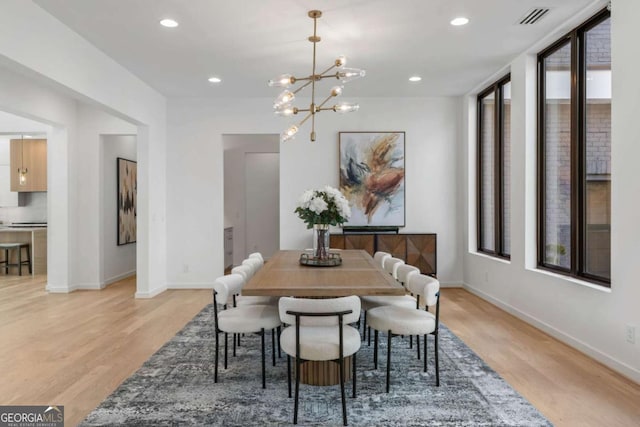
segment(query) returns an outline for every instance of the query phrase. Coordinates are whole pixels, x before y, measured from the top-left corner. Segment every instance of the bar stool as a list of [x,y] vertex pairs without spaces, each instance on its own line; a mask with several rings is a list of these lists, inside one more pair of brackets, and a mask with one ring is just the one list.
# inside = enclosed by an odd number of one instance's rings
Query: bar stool
[[[0,250],[4,250],[5,259],[0,264],[4,264],[5,274],[9,274],[9,267],[18,267],[18,274],[22,276],[22,266],[26,264],[29,270],[29,274],[32,274],[32,267],[30,249],[30,244],[26,243],[0,243]],[[17,250],[17,263],[10,263],[10,250]],[[26,260],[22,261],[22,249],[26,249]]]

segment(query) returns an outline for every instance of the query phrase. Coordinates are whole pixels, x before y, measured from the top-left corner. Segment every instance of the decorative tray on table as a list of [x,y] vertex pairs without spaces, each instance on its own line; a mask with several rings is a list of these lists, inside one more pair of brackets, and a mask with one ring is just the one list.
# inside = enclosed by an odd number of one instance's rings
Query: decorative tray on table
[[329,267],[338,266],[342,264],[342,259],[339,253],[329,253],[327,259],[322,259],[315,257],[310,254],[306,253],[302,253],[300,256],[299,263],[306,266],[325,267]]

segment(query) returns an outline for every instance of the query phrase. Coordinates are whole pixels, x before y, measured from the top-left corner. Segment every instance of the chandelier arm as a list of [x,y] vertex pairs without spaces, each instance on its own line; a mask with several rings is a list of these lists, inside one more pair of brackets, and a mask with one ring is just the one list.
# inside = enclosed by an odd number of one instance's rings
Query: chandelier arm
[[[316,111],[321,111],[323,106],[333,97],[333,95],[329,95],[323,102],[316,107]],[[325,108],[325,110],[327,109],[331,109],[329,108]]]
[[327,78],[332,78],[339,79],[339,73],[336,72],[335,74],[331,74],[318,76],[318,78],[319,80]]
[[330,77],[332,77],[336,75],[326,76],[324,75],[337,66],[335,65],[336,64],[332,65],[324,71],[318,75],[319,78]]
[[[291,93],[296,94],[301,90],[306,87],[313,82],[309,79],[305,84],[300,87]],[[298,79],[301,80],[305,80],[303,79]]]
[[[299,123],[298,126],[300,126],[306,122],[304,121],[306,121],[313,115],[310,111],[308,115],[307,113],[307,117],[306,115]],[[304,110],[307,111],[309,110]]]

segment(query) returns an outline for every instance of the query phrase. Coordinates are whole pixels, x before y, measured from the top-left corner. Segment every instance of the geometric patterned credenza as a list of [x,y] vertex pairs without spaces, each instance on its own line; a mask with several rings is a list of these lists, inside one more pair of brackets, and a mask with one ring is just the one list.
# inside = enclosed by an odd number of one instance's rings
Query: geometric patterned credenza
[[377,251],[383,251],[392,254],[392,256],[402,259],[408,264],[418,267],[422,273],[434,276],[437,276],[437,236],[435,233],[413,234],[360,233],[347,233],[343,234],[330,234],[330,247],[338,249],[364,249],[372,256]]

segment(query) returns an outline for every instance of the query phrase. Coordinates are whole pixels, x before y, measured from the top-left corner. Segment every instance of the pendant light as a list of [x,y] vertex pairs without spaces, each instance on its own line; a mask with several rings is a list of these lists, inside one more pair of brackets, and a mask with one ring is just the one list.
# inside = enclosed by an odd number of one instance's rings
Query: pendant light
[[21,166],[18,170],[19,176],[19,185],[24,187],[27,183],[27,177],[28,169],[24,167],[24,135],[21,135]]

